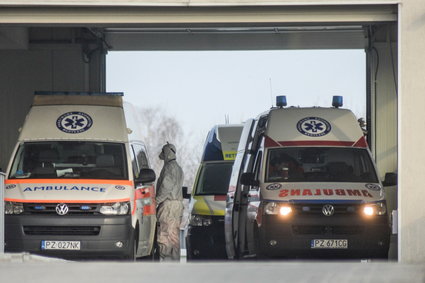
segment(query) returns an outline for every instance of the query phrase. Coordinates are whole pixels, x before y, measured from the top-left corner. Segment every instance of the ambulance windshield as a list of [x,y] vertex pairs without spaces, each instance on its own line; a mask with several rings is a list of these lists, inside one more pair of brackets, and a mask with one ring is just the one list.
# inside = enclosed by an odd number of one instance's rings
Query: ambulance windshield
[[23,179],[27,178],[36,179],[74,178],[81,179],[114,179],[119,180],[128,179],[127,174],[125,153],[123,144],[115,143],[92,142],[80,141],[52,141],[50,142],[29,142],[21,144],[18,150],[14,160],[9,178],[14,179]]
[[200,173],[196,188],[195,195],[224,195],[227,193],[233,162],[216,162],[212,163],[205,163]]
[[350,182],[373,183],[378,182],[374,167],[369,154],[366,149],[354,148],[316,147],[290,147],[288,148],[278,148],[269,150],[266,177],[266,182]]

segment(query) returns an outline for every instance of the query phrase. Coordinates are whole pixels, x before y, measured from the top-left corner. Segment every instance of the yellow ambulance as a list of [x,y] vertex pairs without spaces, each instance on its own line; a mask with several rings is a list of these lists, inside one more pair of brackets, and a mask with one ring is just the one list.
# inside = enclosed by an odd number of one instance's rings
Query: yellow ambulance
[[203,154],[192,191],[192,196],[190,204],[190,221],[188,227],[186,239],[187,260],[194,260],[201,259],[205,260],[218,259],[225,259],[226,257],[224,238],[224,213],[226,201],[226,196],[231,172],[242,129],[242,125],[217,125],[211,129],[207,136],[204,147]]

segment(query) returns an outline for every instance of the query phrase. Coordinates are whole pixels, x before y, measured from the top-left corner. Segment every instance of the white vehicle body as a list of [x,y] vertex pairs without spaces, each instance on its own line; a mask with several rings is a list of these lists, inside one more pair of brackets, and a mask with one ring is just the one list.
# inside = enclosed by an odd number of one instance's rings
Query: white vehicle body
[[105,93],[43,93],[35,95],[33,105],[27,116],[7,171],[5,196],[6,218],[6,252],[28,252],[68,258],[81,257],[119,257],[131,259],[152,254],[156,223],[154,196],[155,192],[153,182],[156,176],[149,167],[149,161],[145,146],[137,134],[137,128],[130,129],[128,125],[132,123],[129,112],[123,110],[122,94],[118,93],[109,94]]
[[389,224],[386,209],[384,189],[376,174],[376,169],[362,131],[353,113],[345,109],[311,107],[313,108],[273,108],[256,118],[246,122],[233,169],[227,199],[225,222],[226,247],[229,258],[242,257],[246,255],[290,257],[309,256],[377,257],[385,258],[388,252],[389,238]]

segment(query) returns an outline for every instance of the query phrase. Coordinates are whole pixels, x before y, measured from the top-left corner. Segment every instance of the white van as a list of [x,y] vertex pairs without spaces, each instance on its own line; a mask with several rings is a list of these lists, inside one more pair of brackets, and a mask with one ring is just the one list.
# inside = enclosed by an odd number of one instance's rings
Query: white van
[[128,127],[131,117],[127,117],[123,108],[122,93],[94,93],[38,92],[34,97],[34,102],[27,116],[7,170],[5,193],[5,252],[27,252],[64,258],[103,257],[132,259],[152,254],[156,223],[154,173],[150,166],[146,148],[137,135],[137,129]]
[[194,183],[190,205],[190,220],[187,232],[186,241],[187,259],[191,260],[204,259],[202,260],[221,259],[226,259],[225,243],[224,238],[224,216],[226,200],[226,196],[233,164],[235,158],[242,129],[242,125],[216,125],[209,131],[205,143],[201,162]]
[[350,110],[337,108],[342,106],[342,97],[335,97],[334,108],[313,107],[309,108],[292,107],[286,108],[286,98],[278,97],[278,106],[245,123],[230,181],[226,207],[225,224],[226,248],[229,258],[238,258],[255,255],[259,257],[324,257],[387,258],[390,238],[390,229],[385,197],[384,189],[377,175],[375,166],[362,131],[355,116]]

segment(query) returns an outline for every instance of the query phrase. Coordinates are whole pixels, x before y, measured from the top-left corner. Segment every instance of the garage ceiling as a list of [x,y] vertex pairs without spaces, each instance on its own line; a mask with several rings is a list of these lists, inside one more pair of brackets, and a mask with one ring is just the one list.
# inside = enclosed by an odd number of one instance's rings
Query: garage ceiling
[[[344,6],[261,6],[227,7],[118,7],[106,6],[102,7],[84,6],[59,7],[43,6],[16,6],[0,7],[0,38],[0,48],[5,49],[14,47],[23,49],[27,47],[26,40],[29,36],[25,32],[25,28],[71,28],[89,28],[100,32],[109,50],[241,50],[294,49],[347,49],[364,48],[367,44],[366,27],[371,24],[381,24],[397,22],[397,5],[348,5]],[[29,37],[29,41],[38,39]],[[11,33],[10,28],[16,29]]]

